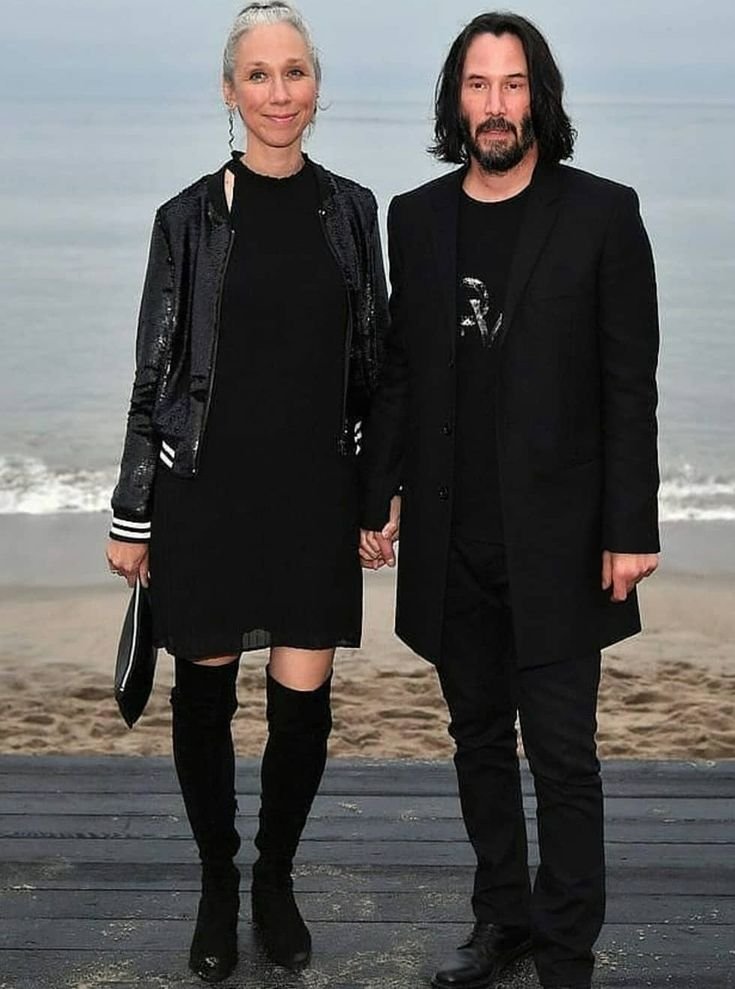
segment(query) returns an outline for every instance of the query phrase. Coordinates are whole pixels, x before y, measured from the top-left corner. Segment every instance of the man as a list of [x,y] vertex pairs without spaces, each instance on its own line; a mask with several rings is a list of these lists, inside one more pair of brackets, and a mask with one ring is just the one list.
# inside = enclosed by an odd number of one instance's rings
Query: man
[[[633,190],[558,163],[571,157],[575,134],[562,105],[563,81],[543,36],[525,18],[494,12],[474,19],[453,43],[437,87],[435,155],[464,167],[392,201],[389,217],[393,323],[382,385],[365,429],[362,559],[369,568],[392,562],[398,519],[396,492],[401,491],[401,545],[396,633],[418,653],[436,665],[449,710],[463,817],[478,859],[472,900],[476,921],[471,938],[444,963],[433,981],[441,989],[490,987],[509,962],[531,951],[545,989],[585,989],[591,985],[593,953],[604,915],[603,805],[595,738],[601,648],[641,630],[635,588],[658,564],[656,415],[657,311],[653,261]],[[517,713],[536,788],[540,867],[530,889],[515,726]]]

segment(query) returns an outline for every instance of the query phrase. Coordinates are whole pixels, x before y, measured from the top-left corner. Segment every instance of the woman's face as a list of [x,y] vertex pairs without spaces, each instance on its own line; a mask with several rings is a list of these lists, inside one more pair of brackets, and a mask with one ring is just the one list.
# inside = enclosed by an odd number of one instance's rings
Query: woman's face
[[254,151],[254,144],[266,148],[286,148],[300,143],[304,131],[314,117],[318,95],[313,62],[304,39],[297,29],[286,23],[259,25],[246,32],[239,40],[236,51],[233,83],[223,82],[225,100],[238,108],[248,134],[248,148]]

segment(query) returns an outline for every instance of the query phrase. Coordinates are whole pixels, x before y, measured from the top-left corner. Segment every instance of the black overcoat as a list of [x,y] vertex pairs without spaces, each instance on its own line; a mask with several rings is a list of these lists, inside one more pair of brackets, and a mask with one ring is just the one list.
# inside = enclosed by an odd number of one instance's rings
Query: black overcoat
[[[500,338],[496,434],[509,582],[518,662],[525,667],[583,656],[641,630],[636,593],[618,605],[601,588],[601,552],[648,553],[658,552],[656,382],[658,320],[653,257],[634,190],[564,165],[537,165],[510,274]],[[382,383],[364,427],[362,525],[379,530],[387,519],[389,498],[401,486],[403,495],[396,617],[396,633],[415,651],[432,662],[439,661],[451,523],[454,453],[457,216],[463,168],[392,200],[388,220],[392,292],[392,326]]]

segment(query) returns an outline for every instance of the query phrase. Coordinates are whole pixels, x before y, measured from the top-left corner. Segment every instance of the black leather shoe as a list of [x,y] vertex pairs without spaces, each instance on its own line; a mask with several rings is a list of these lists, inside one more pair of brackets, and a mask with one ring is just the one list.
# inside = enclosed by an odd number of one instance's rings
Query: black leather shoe
[[477,921],[467,942],[455,950],[454,954],[443,964],[434,977],[431,984],[438,989],[488,989],[511,962],[531,952],[530,933],[528,929],[491,924]]
[[214,868],[204,864],[202,872],[202,889],[195,930],[190,950],[189,965],[193,972],[207,982],[214,983],[224,980],[232,973],[238,961],[237,938],[237,928],[239,909],[239,872],[235,866],[229,864]]
[[293,894],[292,881],[290,877],[276,881],[260,879],[255,875],[251,890],[252,900],[252,919],[260,942],[270,961],[291,970],[303,969],[310,962],[312,945],[310,933],[300,913]]

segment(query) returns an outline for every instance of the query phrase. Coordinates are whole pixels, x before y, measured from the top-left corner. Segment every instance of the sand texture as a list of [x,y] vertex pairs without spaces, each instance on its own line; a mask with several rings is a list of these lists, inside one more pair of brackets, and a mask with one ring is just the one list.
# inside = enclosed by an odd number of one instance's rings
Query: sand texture
[[[131,732],[121,720],[112,695],[111,682],[118,631],[128,594],[112,582],[109,587],[9,590],[0,603],[0,752],[166,755],[169,751],[171,660],[161,652],[154,695],[141,721]],[[648,583],[642,596],[647,628],[642,636],[610,649],[605,658],[599,717],[600,752],[602,757],[715,759],[735,756],[735,580],[727,577],[700,578],[661,574]],[[446,714],[433,668],[412,654],[392,634],[393,574],[367,574],[366,628],[362,650],[339,652],[334,687],[334,730],[330,748],[333,756],[441,758],[451,755]],[[259,755],[264,741],[264,653],[252,653],[243,660],[239,684],[240,708],[235,721],[236,749],[241,756]]]

